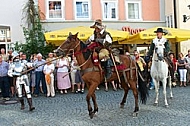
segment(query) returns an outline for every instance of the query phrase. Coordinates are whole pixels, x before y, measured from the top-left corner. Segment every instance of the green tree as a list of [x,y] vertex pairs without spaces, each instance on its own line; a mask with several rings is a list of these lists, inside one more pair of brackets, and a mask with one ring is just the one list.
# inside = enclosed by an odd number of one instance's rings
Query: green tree
[[46,45],[45,42],[44,34],[44,30],[40,21],[40,12],[39,7],[35,5],[33,0],[28,0],[23,10],[24,17],[22,18],[25,20],[26,20],[27,27],[23,27],[24,37],[25,35],[25,41],[26,41],[23,45],[23,43],[20,44],[16,43],[15,45],[15,49],[17,49],[17,51],[21,51],[25,53],[26,53],[27,56],[30,56],[31,54],[38,53],[42,53],[43,56],[47,56],[48,53],[53,51],[56,47],[53,43],[52,45],[51,43]]

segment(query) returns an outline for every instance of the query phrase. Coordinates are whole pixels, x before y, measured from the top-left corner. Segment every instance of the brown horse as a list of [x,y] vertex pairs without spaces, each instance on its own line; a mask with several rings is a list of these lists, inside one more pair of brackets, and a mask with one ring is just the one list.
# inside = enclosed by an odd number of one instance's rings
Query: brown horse
[[[88,89],[88,92],[86,98],[90,118],[93,118],[94,114],[99,111],[98,110],[98,105],[97,105],[95,92],[96,88],[100,83],[104,82],[104,78],[102,75],[102,71],[97,67],[99,66],[94,65],[92,59],[92,51],[88,50],[88,47],[81,41],[77,38],[78,33],[74,35],[70,34],[69,35],[68,39],[64,42],[58,47],[57,52],[64,52],[68,54],[70,50],[74,50],[77,61],[80,66],[83,73],[82,77]],[[134,113],[137,115],[138,110],[139,112],[138,97],[137,80],[142,83],[138,83],[139,90],[141,98],[142,103],[146,103],[146,101],[148,93],[146,85],[140,78],[138,80],[138,75],[137,68],[135,63],[129,56],[121,55],[120,54],[120,58],[125,67],[125,69],[121,71],[119,71],[119,74],[121,78],[121,83],[122,87],[124,90],[124,96],[121,103],[120,104],[121,108],[123,108],[126,101],[126,99],[129,89],[133,90],[133,94],[135,99],[135,108]],[[113,70],[112,75],[108,81],[109,82],[114,80],[118,80],[117,74]],[[90,101],[91,97],[94,105],[94,112],[91,106]]]

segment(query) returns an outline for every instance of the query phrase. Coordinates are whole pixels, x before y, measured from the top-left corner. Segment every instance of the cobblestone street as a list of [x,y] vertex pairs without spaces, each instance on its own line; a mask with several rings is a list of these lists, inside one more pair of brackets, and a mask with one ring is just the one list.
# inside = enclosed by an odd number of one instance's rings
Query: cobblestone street
[[40,96],[36,98],[33,98],[34,106],[37,108],[32,112],[28,112],[28,104],[26,104],[26,109],[21,112],[19,103],[15,104],[4,105],[0,105],[0,126],[186,126],[190,125],[190,86],[185,87],[179,87],[173,88],[174,98],[169,100],[169,89],[168,92],[168,98],[169,108],[164,108],[164,101],[162,91],[162,86],[160,92],[159,101],[160,101],[158,106],[153,106],[155,94],[153,89],[149,91],[150,95],[146,105],[140,104],[140,111],[137,117],[132,117],[132,113],[134,109],[134,99],[131,91],[129,92],[127,100],[124,109],[119,108],[119,104],[123,96],[123,90],[112,91],[110,87],[109,92],[104,91],[102,86],[99,91],[96,91],[98,106],[99,104],[99,111],[93,119],[89,119],[87,108],[87,104],[85,99],[87,91],[83,94],[73,94],[69,92],[68,94],[57,94],[55,98],[47,98],[43,96]]

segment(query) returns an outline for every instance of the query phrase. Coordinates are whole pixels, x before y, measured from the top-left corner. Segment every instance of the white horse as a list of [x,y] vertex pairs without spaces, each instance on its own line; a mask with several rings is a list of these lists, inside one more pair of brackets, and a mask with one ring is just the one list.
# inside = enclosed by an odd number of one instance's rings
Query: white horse
[[174,97],[173,96],[172,90],[171,87],[171,76],[168,76],[168,65],[164,58],[164,48],[165,48],[163,44],[157,44],[157,45],[155,44],[154,52],[153,55],[152,60],[152,64],[150,73],[153,80],[153,82],[155,86],[156,97],[154,105],[158,105],[158,98],[159,94],[158,90],[159,90],[160,81],[162,82],[163,86],[163,92],[165,100],[165,106],[168,107],[167,97],[166,94],[166,90],[167,78],[168,78],[170,90],[170,98]]

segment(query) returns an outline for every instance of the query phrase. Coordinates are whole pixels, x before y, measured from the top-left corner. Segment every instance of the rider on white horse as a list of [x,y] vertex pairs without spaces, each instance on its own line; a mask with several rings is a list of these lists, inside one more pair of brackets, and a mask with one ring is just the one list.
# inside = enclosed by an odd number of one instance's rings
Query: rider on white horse
[[[164,53],[165,59],[169,66],[169,70],[171,75],[173,72],[173,67],[172,62],[168,56],[170,51],[170,46],[169,42],[165,37],[164,39],[163,34],[166,34],[163,30],[162,28],[158,28],[157,31],[154,32],[157,33],[157,37],[154,39],[153,40],[150,46],[150,49],[148,53],[148,56],[152,56],[153,55],[153,51],[155,47],[155,45],[159,44],[163,44],[165,46]],[[175,81],[175,80],[172,76],[172,83],[176,82]]]
[[153,52],[155,45],[156,44],[164,44],[165,48],[165,54],[163,55],[167,56],[170,50],[170,46],[168,40],[166,38],[162,37],[164,33],[165,34],[166,34],[163,30],[162,28],[158,28],[157,31],[154,32],[157,33],[157,37],[154,39],[153,40],[150,46],[150,48],[148,54],[150,56],[154,55],[153,54]]
[[153,82],[155,86],[156,97],[155,101],[155,105],[159,104],[158,103],[159,87],[159,83],[162,82],[163,86],[163,91],[165,102],[165,106],[167,107],[168,105],[166,93],[166,89],[167,77],[168,79],[170,90],[171,99],[173,96],[171,88],[171,79],[170,75],[168,78],[168,67],[167,58],[164,58],[165,55],[166,57],[169,51],[169,44],[167,40],[167,39],[162,37],[163,33],[164,33],[162,28],[158,28],[157,31],[155,31],[157,34],[157,38],[153,39],[153,41],[151,45],[151,50],[149,50],[149,56],[152,52],[153,55],[152,60],[152,64],[150,72],[151,76],[153,80]]

